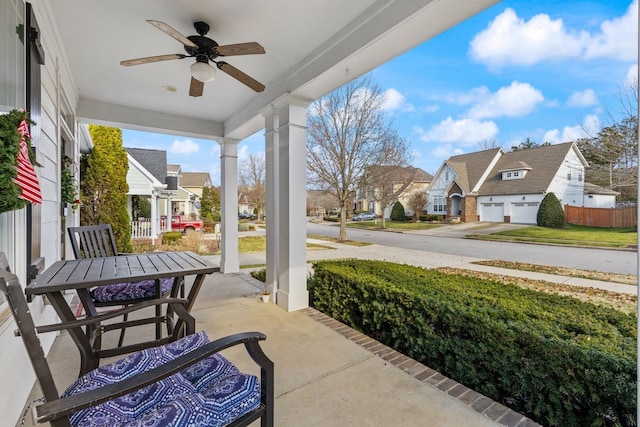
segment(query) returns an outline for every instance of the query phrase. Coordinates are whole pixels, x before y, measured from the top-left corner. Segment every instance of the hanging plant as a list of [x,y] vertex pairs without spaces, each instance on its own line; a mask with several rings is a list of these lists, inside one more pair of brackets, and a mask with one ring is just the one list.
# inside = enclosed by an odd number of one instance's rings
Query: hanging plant
[[[16,164],[21,136],[18,131],[18,127],[24,118],[30,125],[35,123],[28,118],[28,113],[22,110],[14,109],[5,114],[0,114],[0,195],[0,213],[23,208],[28,202],[20,198],[21,190],[13,181],[17,174],[16,169]],[[31,139],[25,136],[29,151],[29,156],[33,162],[34,158],[31,148]]]
[[74,164],[71,158],[63,153],[61,164],[61,201],[65,203],[77,204],[76,187],[76,181],[74,175]]

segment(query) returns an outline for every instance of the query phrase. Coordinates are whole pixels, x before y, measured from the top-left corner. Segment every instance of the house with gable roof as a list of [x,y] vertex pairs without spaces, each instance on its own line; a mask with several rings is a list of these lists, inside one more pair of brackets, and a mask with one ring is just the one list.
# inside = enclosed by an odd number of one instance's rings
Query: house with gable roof
[[185,192],[185,196],[189,195],[189,199],[185,199],[185,203],[178,203],[178,210],[182,213],[194,219],[199,218],[200,212],[200,207],[199,203],[204,187],[212,186],[212,181],[209,172],[181,172],[178,181],[178,186]]
[[[170,210],[172,198],[176,193],[175,182],[167,177],[166,151],[150,149],[132,148],[125,148],[129,165],[126,178],[129,189],[127,196],[127,209],[131,218],[132,237],[147,237],[154,238],[167,228],[162,219]],[[150,201],[151,210],[149,218],[141,218],[139,213],[135,211],[135,199],[146,199]]]
[[[408,199],[414,191],[425,191],[433,177],[423,169],[410,166],[370,166],[369,168],[376,169],[375,174],[384,176],[386,181],[390,184],[391,188],[386,189],[396,195],[397,200],[404,206],[406,215],[413,215],[413,211],[408,206]],[[382,208],[376,201],[375,193],[382,190],[374,185],[364,185],[357,189],[354,201],[354,212],[364,211],[373,212],[380,216],[390,217],[392,205],[386,207],[383,213]]]
[[[428,188],[428,213],[443,215],[447,218],[456,217],[465,222],[479,221],[536,224],[538,207],[546,194],[552,191],[563,205],[578,206],[591,206],[586,200],[589,191],[593,191],[587,183],[587,193],[585,193],[584,171],[588,164],[578,148],[573,142],[542,146],[531,149],[507,152],[500,148],[454,156],[443,162]],[[615,194],[604,194],[601,190],[598,195],[600,207],[615,207]]]

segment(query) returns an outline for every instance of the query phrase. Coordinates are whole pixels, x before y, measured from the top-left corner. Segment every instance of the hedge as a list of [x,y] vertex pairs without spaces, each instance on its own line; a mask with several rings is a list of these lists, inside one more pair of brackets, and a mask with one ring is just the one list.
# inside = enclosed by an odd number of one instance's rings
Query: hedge
[[313,265],[314,273],[308,281],[311,305],[329,315],[534,420],[547,426],[636,426],[636,318],[616,310],[583,302],[574,298],[524,289],[515,285],[386,262],[362,260],[319,261]]

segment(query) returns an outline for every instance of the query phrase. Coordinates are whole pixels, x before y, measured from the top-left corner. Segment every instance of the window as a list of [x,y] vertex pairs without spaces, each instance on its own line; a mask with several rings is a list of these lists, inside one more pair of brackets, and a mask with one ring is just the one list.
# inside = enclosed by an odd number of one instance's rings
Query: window
[[518,171],[514,171],[516,172],[513,172],[513,177],[517,177],[519,176],[519,172]]
[[507,172],[506,176],[508,177],[506,178],[511,178],[512,177],[512,173],[511,172]]
[[446,198],[442,196],[434,196],[434,211],[437,212],[445,212],[446,210]]
[[571,181],[571,173],[570,169],[567,173],[567,180],[570,181]]

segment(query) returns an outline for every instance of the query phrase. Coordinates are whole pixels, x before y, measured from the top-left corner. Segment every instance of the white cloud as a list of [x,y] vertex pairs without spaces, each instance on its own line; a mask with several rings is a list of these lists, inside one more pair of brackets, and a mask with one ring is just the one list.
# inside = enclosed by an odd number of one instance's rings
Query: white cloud
[[589,137],[596,134],[600,129],[600,122],[598,117],[594,115],[589,115],[584,119],[582,124],[573,126],[565,126],[562,130],[556,129],[550,130],[545,133],[543,138],[543,142],[549,142],[553,144],[574,141],[581,138]]
[[197,143],[189,139],[184,140],[174,140],[174,141],[169,149],[169,152],[175,154],[181,154],[186,155],[195,153],[199,152],[200,147]]
[[437,147],[433,150],[431,152],[432,156],[436,158],[443,159],[447,159],[453,155],[454,151],[453,147],[449,144],[445,144]]
[[247,160],[250,154],[250,149],[248,145],[244,144],[239,147],[238,152],[238,164],[241,164],[242,162]]
[[625,80],[625,86],[638,86],[638,64],[634,64],[629,67]]
[[638,0],[634,0],[628,8],[626,13],[621,17],[605,21],[600,26],[601,32],[591,37],[586,46],[585,58],[603,57],[607,57],[623,61],[637,60],[638,46]]
[[435,141],[455,143],[469,146],[484,140],[493,139],[499,131],[497,125],[491,121],[481,121],[473,119],[465,119],[455,120],[450,117],[433,126],[428,131],[421,128],[414,128],[414,132],[419,134],[421,140],[426,142]]
[[567,106],[578,107],[584,107],[596,105],[598,104],[598,101],[594,91],[591,89],[586,89],[582,91],[575,92],[571,94],[567,101]]
[[457,105],[468,105],[477,103],[484,99],[488,96],[490,96],[490,92],[489,87],[484,86],[474,88],[467,92],[461,92],[463,93],[456,92],[448,94],[445,98],[445,101],[450,104]]
[[529,84],[513,81],[510,86],[501,88],[493,94],[486,94],[485,98],[479,100],[478,104],[471,108],[468,113],[469,117],[476,119],[501,117],[503,116],[512,117],[523,116],[528,114],[535,109],[536,105],[544,100],[542,93]]
[[387,89],[384,94],[384,99],[383,110],[389,111],[400,110],[406,112],[414,111],[415,110],[414,106],[406,101],[406,97],[397,90],[393,88]]
[[634,0],[624,15],[615,19],[604,21],[600,26],[600,32],[593,34],[583,30],[578,32],[565,28],[562,18],[553,20],[548,14],[537,14],[527,21],[518,17],[514,9],[508,8],[491,22],[486,29],[476,34],[470,44],[469,53],[473,59],[492,68],[498,68],[508,65],[526,66],[549,60],[572,58],[589,59],[599,57],[604,57],[622,61],[637,60],[638,44],[638,0]]
[[562,19],[552,20],[547,14],[539,14],[526,21],[518,17],[513,9],[508,8],[490,23],[487,29],[475,35],[470,45],[470,53],[472,58],[491,67],[499,67],[510,64],[517,65],[531,65],[544,60],[579,56],[584,42],[587,37],[587,33],[573,34],[566,32]]

